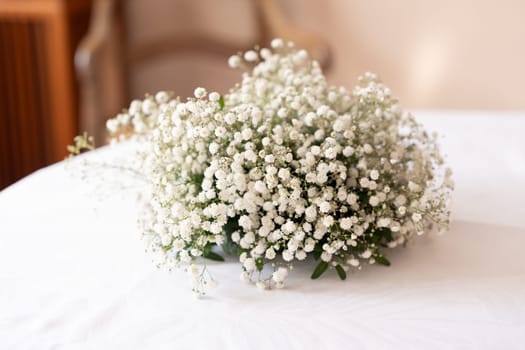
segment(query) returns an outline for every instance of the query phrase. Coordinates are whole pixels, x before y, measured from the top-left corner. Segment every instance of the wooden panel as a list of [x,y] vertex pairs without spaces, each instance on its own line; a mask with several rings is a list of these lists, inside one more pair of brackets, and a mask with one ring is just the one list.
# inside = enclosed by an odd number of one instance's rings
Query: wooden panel
[[0,189],[39,168],[62,159],[66,154],[66,146],[77,132],[78,109],[76,80],[73,73],[73,50],[87,28],[91,1],[85,0],[70,1],[62,0],[0,0]]
[[49,131],[43,123],[43,118],[49,119],[50,114],[49,105],[41,101],[49,99],[49,90],[38,84],[47,78],[45,55],[42,51],[40,40],[45,36],[46,26],[42,22],[17,19],[0,22],[0,64],[1,68],[0,79],[0,96],[2,108],[0,118],[1,123],[0,130],[0,151],[1,169],[0,187],[3,187],[19,178],[19,177],[47,164],[51,160],[48,156],[48,145],[44,142],[45,136]]
[[10,112],[9,97],[8,99],[9,88],[8,84],[9,80],[8,71],[9,73],[9,56],[1,54],[7,50],[6,38],[8,34],[5,26],[0,25],[0,96],[2,96],[0,106],[0,185],[0,189],[12,181],[10,165],[12,164],[11,156],[11,152],[8,151],[10,141],[9,130],[11,130]]

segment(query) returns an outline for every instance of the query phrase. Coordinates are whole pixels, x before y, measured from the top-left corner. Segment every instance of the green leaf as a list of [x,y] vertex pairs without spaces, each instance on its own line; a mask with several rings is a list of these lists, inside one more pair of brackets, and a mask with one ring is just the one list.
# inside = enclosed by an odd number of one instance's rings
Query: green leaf
[[222,98],[222,95],[218,101],[220,108],[220,110],[223,110],[225,105],[225,102],[223,97]]
[[257,258],[255,261],[256,267],[258,271],[262,271],[262,270],[264,266],[264,260],[261,258]]
[[225,241],[222,245],[223,251],[228,255],[233,255],[237,252],[239,247],[237,245],[231,238],[232,233],[239,229],[238,220],[237,216],[233,218],[229,218],[227,222],[223,227],[223,228],[225,235]]
[[315,260],[319,260],[320,257],[322,253],[322,251],[315,250],[314,249],[313,254]]
[[228,219],[226,223],[223,227],[223,228],[225,232],[228,236],[231,236],[232,233],[240,228],[239,224],[238,223],[238,217],[233,217],[235,218],[228,218]]
[[200,188],[201,188],[202,183],[204,178],[204,174],[202,173],[196,173],[191,175],[191,180],[194,184]]
[[322,261],[317,265],[317,266],[311,276],[312,279],[316,279],[318,278],[325,272],[329,265],[328,262]]
[[376,234],[380,236],[380,238],[387,242],[389,242],[393,240],[392,232],[390,228],[381,228],[376,230]]
[[224,258],[220,255],[211,251],[206,251],[208,252],[204,252],[202,256],[207,259],[215,261],[224,261]]
[[236,244],[232,241],[230,237],[226,236],[225,242],[222,244],[222,248],[223,252],[227,255],[234,255],[237,251],[238,248]]
[[165,252],[169,251],[169,250],[173,247],[171,243],[170,245],[166,246],[162,246],[161,249]]
[[358,253],[361,253],[365,251],[366,249],[364,244],[362,244],[358,243],[355,247],[351,247],[349,248]]
[[341,280],[345,280],[347,276],[346,272],[341,265],[336,265],[335,268],[339,277]]
[[322,244],[324,243],[320,242],[316,244],[313,251],[313,256],[315,260],[319,260],[320,256],[321,256],[323,251],[322,246]]
[[380,254],[378,253],[373,256],[376,262],[379,264],[386,266],[390,266],[391,264],[389,260]]

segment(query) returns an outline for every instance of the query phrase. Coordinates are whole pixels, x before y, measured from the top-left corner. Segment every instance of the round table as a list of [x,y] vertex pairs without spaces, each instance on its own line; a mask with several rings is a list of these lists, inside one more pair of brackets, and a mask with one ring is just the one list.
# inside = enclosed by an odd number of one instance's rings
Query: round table
[[[525,203],[525,113],[420,111],[414,113],[426,126],[443,134],[443,150],[455,173],[456,187],[451,228],[445,235],[424,236],[407,247],[389,252],[390,267],[370,266],[341,282],[334,273],[328,273],[318,280],[309,280],[312,265],[296,266],[284,290],[262,291],[239,280],[240,265],[233,259],[223,263],[211,263],[210,269],[220,284],[203,299],[195,299],[184,271],[167,272],[158,270],[145,252],[136,226],[137,206],[128,190],[108,187],[122,182],[118,175],[109,174],[106,188],[94,188],[92,181],[82,181],[73,175],[75,167],[62,162],[40,170],[0,192],[0,349],[292,349],[522,349],[525,342]],[[83,157],[94,161],[126,155],[133,148],[129,143],[114,147],[105,147]]]

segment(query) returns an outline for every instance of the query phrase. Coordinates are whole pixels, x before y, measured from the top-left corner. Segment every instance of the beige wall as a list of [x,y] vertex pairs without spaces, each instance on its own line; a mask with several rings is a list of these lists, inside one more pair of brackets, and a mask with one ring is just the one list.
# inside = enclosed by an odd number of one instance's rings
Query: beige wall
[[[360,73],[369,70],[378,73],[407,107],[416,108],[525,109],[525,1],[513,0],[455,0],[429,1],[407,0],[394,1],[382,0],[281,0],[283,8],[291,20],[307,30],[322,36],[329,42],[334,54],[334,66],[328,76],[331,83],[352,86]],[[198,0],[192,1],[132,0],[129,15],[139,20],[133,38],[140,41],[157,32],[193,30],[212,33],[238,40],[249,40],[253,35],[253,18],[248,0]],[[159,88],[172,88],[182,94],[188,94],[199,81],[218,89],[237,79],[237,75],[227,72],[223,67],[224,62],[204,60],[200,63],[193,58],[178,57],[141,68],[134,81],[136,94]],[[156,11],[156,4],[169,3],[173,11]],[[153,17],[155,26],[148,24]]]
[[525,109],[525,1],[513,0],[452,0],[430,1],[408,0],[395,1],[379,0],[356,1],[342,0],[314,1],[286,0],[288,13],[297,22],[313,31],[320,33],[330,42],[335,52],[336,62],[335,70],[330,74],[330,80],[337,84],[351,85],[358,73],[367,70],[375,71],[389,84],[405,105],[416,108],[474,108],[497,109]]

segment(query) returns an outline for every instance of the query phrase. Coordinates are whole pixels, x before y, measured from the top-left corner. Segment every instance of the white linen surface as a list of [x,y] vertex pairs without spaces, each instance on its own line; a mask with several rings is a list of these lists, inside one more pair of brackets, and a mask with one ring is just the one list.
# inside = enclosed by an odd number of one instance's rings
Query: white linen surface
[[[240,265],[234,261],[211,264],[211,271],[221,284],[202,300],[193,298],[187,278],[182,271],[167,273],[156,269],[146,254],[135,225],[136,208],[129,196],[116,195],[100,200],[101,195],[90,195],[91,186],[72,178],[62,162],[41,170],[0,192],[0,349],[359,349],[523,349],[525,342],[525,204],[525,113],[422,111],[415,113],[426,126],[443,134],[442,145],[454,170],[457,188],[454,197],[453,225],[446,235],[423,237],[410,246],[389,252],[391,267],[371,266],[341,282],[332,270],[316,281],[309,280],[312,265],[296,267],[285,290],[263,291],[239,281]],[[99,150],[90,156],[94,158],[125,153],[127,145]]]

